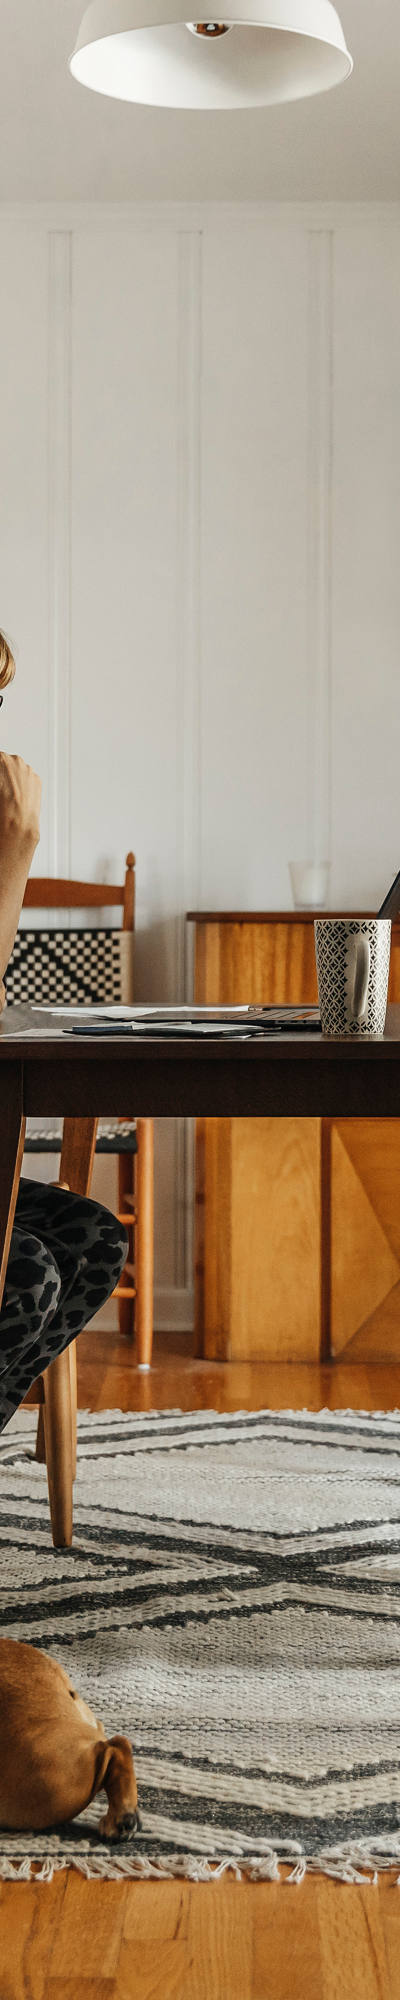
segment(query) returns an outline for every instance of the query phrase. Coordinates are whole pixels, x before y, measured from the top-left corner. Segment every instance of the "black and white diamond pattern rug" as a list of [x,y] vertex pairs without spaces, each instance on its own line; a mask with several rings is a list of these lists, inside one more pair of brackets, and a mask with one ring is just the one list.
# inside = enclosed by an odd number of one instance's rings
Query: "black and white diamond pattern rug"
[[36,1419],[30,1411],[19,1413],[0,1439],[1,1634],[40,1646],[62,1662],[111,1735],[120,1730],[133,1740],[142,1828],[129,1844],[107,1850],[95,1834],[104,1799],[62,1833],[27,1837],[0,1832],[0,1876],[29,1875],[33,1861],[48,1878],[55,1868],[73,1864],[89,1875],[186,1875],[201,1881],[229,1866],[253,1877],[275,1878],[286,1860],[296,1881],[311,1867],[353,1882],[400,1861],[400,1414],[267,1412],[220,1415],[208,1410],[191,1414],[81,1414],[79,1423],[74,1547],[57,1553],[51,1546],[45,1470],[33,1459]]

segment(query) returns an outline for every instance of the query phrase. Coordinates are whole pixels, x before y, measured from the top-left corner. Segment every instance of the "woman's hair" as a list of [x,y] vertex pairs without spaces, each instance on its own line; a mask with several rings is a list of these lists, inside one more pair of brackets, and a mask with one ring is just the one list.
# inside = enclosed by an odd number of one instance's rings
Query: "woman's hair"
[[6,687],[13,679],[16,671],[15,662],[11,648],[4,634],[0,630],[0,689]]

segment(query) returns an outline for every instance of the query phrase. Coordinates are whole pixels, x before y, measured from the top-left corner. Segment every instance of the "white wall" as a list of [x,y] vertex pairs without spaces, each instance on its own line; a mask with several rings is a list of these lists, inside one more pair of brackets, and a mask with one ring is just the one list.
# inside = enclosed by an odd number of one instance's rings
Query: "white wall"
[[[43,833],[37,869],[120,878],[126,849],[133,843],[137,857],[137,997],[183,996],[191,976],[183,916],[186,907],[290,907],[288,861],[314,850],[332,859],[331,904],[377,902],[399,863],[398,787],[400,586],[400,211],[397,207],[225,208],[188,208],[1,210],[0,421],[0,620],[17,644],[19,673],[2,717],[2,740],[34,761],[44,778]],[[158,1135],[157,1226],[157,1322],[188,1325],[191,1311],[191,1147],[181,1127],[163,1126]]]

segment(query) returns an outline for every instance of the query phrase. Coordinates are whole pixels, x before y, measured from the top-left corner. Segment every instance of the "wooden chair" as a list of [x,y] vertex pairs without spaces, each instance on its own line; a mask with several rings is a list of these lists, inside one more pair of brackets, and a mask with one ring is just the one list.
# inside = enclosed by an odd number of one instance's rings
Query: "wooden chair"
[[[74,929],[59,925],[39,930],[19,929],[5,980],[7,1001],[34,1001],[46,1004],[89,1004],[129,1002],[133,996],[134,856],[128,853],[123,886],[36,877],[28,881],[23,908],[57,911],[122,906],[122,925],[117,929]],[[129,1230],[128,1260],[115,1295],[118,1299],[120,1334],[136,1338],[138,1367],[146,1370],[151,1364],[153,1327],[153,1259],[154,1203],[153,1121],[149,1119],[104,1121],[71,1118],[27,1130],[25,1152],[60,1154],[59,1181],[81,1195],[89,1194],[95,1151],[118,1156],[118,1217]],[[71,1544],[73,1515],[72,1497],[76,1463],[76,1341],[47,1368],[42,1381],[37,1444],[37,1458],[46,1460],[53,1541],[55,1546]]]

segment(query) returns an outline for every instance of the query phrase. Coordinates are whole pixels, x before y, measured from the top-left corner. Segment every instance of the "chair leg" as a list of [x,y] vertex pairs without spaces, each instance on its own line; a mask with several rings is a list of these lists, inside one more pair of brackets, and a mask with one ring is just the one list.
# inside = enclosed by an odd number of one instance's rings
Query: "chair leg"
[[[53,1541],[54,1546],[71,1546],[73,1530],[73,1482],[76,1475],[76,1419],[77,1397],[76,1341],[50,1363],[43,1377],[44,1405],[39,1412],[36,1453],[39,1462],[46,1462]],[[89,1192],[96,1141],[97,1119],[71,1119],[64,1120],[59,1184],[83,1196]]]
[[136,1313],[135,1317],[137,1352],[137,1362],[139,1369],[147,1369],[151,1366],[153,1335],[153,1285],[154,1263],[154,1120],[147,1118],[137,1120],[137,1131],[138,1149],[136,1157],[137,1218],[136,1229],[135,1260],[136,1288]]
[[[72,1480],[76,1479],[77,1459],[77,1344],[74,1340],[68,1348],[70,1373],[71,1417]],[[43,1400],[39,1408],[35,1455],[37,1463],[46,1464],[46,1447],[44,1402],[45,1398],[44,1378],[42,1378],[42,1388]]]
[[[118,1216],[128,1218],[129,1244],[128,1259],[129,1265],[134,1263],[134,1243],[135,1229],[133,1212],[135,1207],[134,1155],[122,1152],[118,1157]],[[121,1338],[133,1341],[135,1330],[135,1297],[123,1297],[119,1287],[117,1292],[119,1332]],[[120,1283],[124,1286],[124,1272]],[[132,1212],[132,1222],[129,1220]]]
[[42,1403],[39,1408],[35,1455],[37,1462],[42,1463],[46,1463],[45,1427],[44,1429],[44,1408]]
[[67,1348],[56,1357],[46,1370],[43,1378],[44,1392],[44,1421],[48,1486],[53,1543],[55,1547],[71,1546],[73,1530],[73,1469],[71,1371],[69,1349]]
[[[77,1434],[77,1350],[75,1340],[49,1367],[44,1378],[45,1414],[44,1427],[50,1508],[54,1546],[71,1545],[73,1528],[73,1484],[76,1474]],[[64,1121],[60,1166],[59,1183],[84,1197],[89,1193],[94,1159],[97,1128],[96,1118],[80,1119],[69,1118]]]
[[74,1482],[76,1477],[77,1463],[77,1343],[75,1339],[69,1344],[68,1351],[70,1370],[71,1406],[71,1430],[72,1452],[72,1477]]

